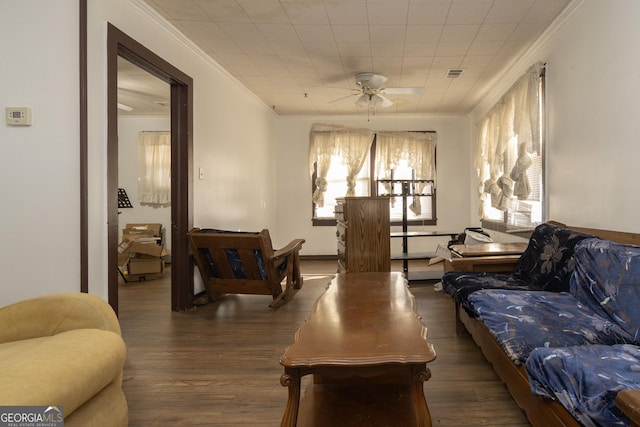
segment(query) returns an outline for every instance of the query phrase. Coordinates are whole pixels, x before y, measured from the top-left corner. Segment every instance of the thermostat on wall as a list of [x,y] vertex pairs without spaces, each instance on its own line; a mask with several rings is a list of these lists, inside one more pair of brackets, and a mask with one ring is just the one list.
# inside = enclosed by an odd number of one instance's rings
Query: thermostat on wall
[[31,108],[27,107],[6,107],[6,124],[10,126],[31,126]]

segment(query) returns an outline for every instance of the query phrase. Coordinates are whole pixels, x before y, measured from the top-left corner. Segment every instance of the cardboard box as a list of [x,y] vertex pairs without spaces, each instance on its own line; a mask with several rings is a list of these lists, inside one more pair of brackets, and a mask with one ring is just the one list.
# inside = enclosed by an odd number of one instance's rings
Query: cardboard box
[[164,271],[164,261],[158,258],[130,258],[128,265],[128,273],[131,275],[156,274],[162,274]]
[[118,266],[124,266],[128,263],[130,253],[129,249],[130,245],[131,242],[125,240],[120,243],[118,247]]
[[137,239],[129,243],[128,247],[129,257],[133,254],[148,255],[152,257],[159,258],[164,256],[169,255],[169,252],[164,246],[160,245],[155,241],[146,241],[143,239]]
[[151,238],[156,237],[162,239],[162,224],[156,223],[152,223],[148,224],[127,224],[123,230],[123,241],[130,241],[135,240],[141,238]]
[[452,255],[450,250],[449,249],[446,245],[438,244],[436,250],[436,257],[430,259],[427,265],[431,265],[451,259]]
[[160,278],[164,272],[164,260],[161,258],[171,254],[162,243],[162,224],[150,223],[152,224],[127,224],[123,231],[123,239],[118,248],[118,264],[120,267],[125,266],[130,279],[146,280],[148,278]]

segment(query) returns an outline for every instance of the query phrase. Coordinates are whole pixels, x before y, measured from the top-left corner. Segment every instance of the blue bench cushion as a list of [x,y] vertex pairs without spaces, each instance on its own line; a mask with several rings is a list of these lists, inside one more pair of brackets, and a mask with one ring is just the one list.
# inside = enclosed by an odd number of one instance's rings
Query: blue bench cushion
[[[242,260],[237,249],[225,249],[225,253],[235,279],[247,279],[247,277]],[[254,250],[253,253],[259,269],[262,280],[267,280],[267,274],[261,251],[259,250]],[[221,276],[214,260],[209,251],[207,249],[206,254],[207,263],[212,277],[220,278]],[[200,232],[207,233],[230,234],[230,233],[239,234],[245,234],[258,235],[258,232],[249,232],[225,230],[213,229],[209,228],[200,230]],[[283,269],[286,265],[280,268]]]
[[526,368],[532,392],[537,395],[557,400],[578,420],[585,426],[628,426],[630,421],[614,404],[618,392],[624,389],[640,389],[640,347],[628,345],[598,345],[558,348],[538,348],[532,351],[526,363]]
[[640,343],[640,247],[615,243],[607,240],[593,239],[586,239],[576,246],[575,256],[576,266],[570,284],[570,291],[577,299],[601,315],[613,321],[633,337],[636,343]]
[[479,318],[489,330],[511,360],[516,364],[524,363],[532,350],[538,347],[560,347],[591,344],[615,344],[632,342],[631,336],[610,320],[600,316],[574,298],[571,294],[564,292],[527,291],[507,290],[480,290],[469,295],[469,302]]

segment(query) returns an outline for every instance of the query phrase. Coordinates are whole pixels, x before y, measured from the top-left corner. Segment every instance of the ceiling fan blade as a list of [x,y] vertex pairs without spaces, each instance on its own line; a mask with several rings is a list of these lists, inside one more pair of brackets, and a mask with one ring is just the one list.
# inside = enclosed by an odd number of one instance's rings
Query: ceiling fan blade
[[356,92],[358,93],[353,93],[336,99],[329,101],[329,103],[333,103],[341,101],[352,97],[360,94],[360,92]]
[[396,87],[394,88],[384,88],[381,92],[385,94],[392,95],[398,94],[399,95],[421,94],[425,92],[425,87]]
[[377,96],[382,99],[382,100],[383,101],[375,106],[385,108],[393,105],[393,102],[387,98],[383,95],[379,93],[375,96]]

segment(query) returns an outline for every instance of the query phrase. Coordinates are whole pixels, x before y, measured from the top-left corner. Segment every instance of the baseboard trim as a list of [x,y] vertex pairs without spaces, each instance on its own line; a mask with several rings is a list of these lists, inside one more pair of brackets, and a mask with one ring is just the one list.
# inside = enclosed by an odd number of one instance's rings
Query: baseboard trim
[[337,255],[300,255],[300,260],[303,261],[337,261]]

